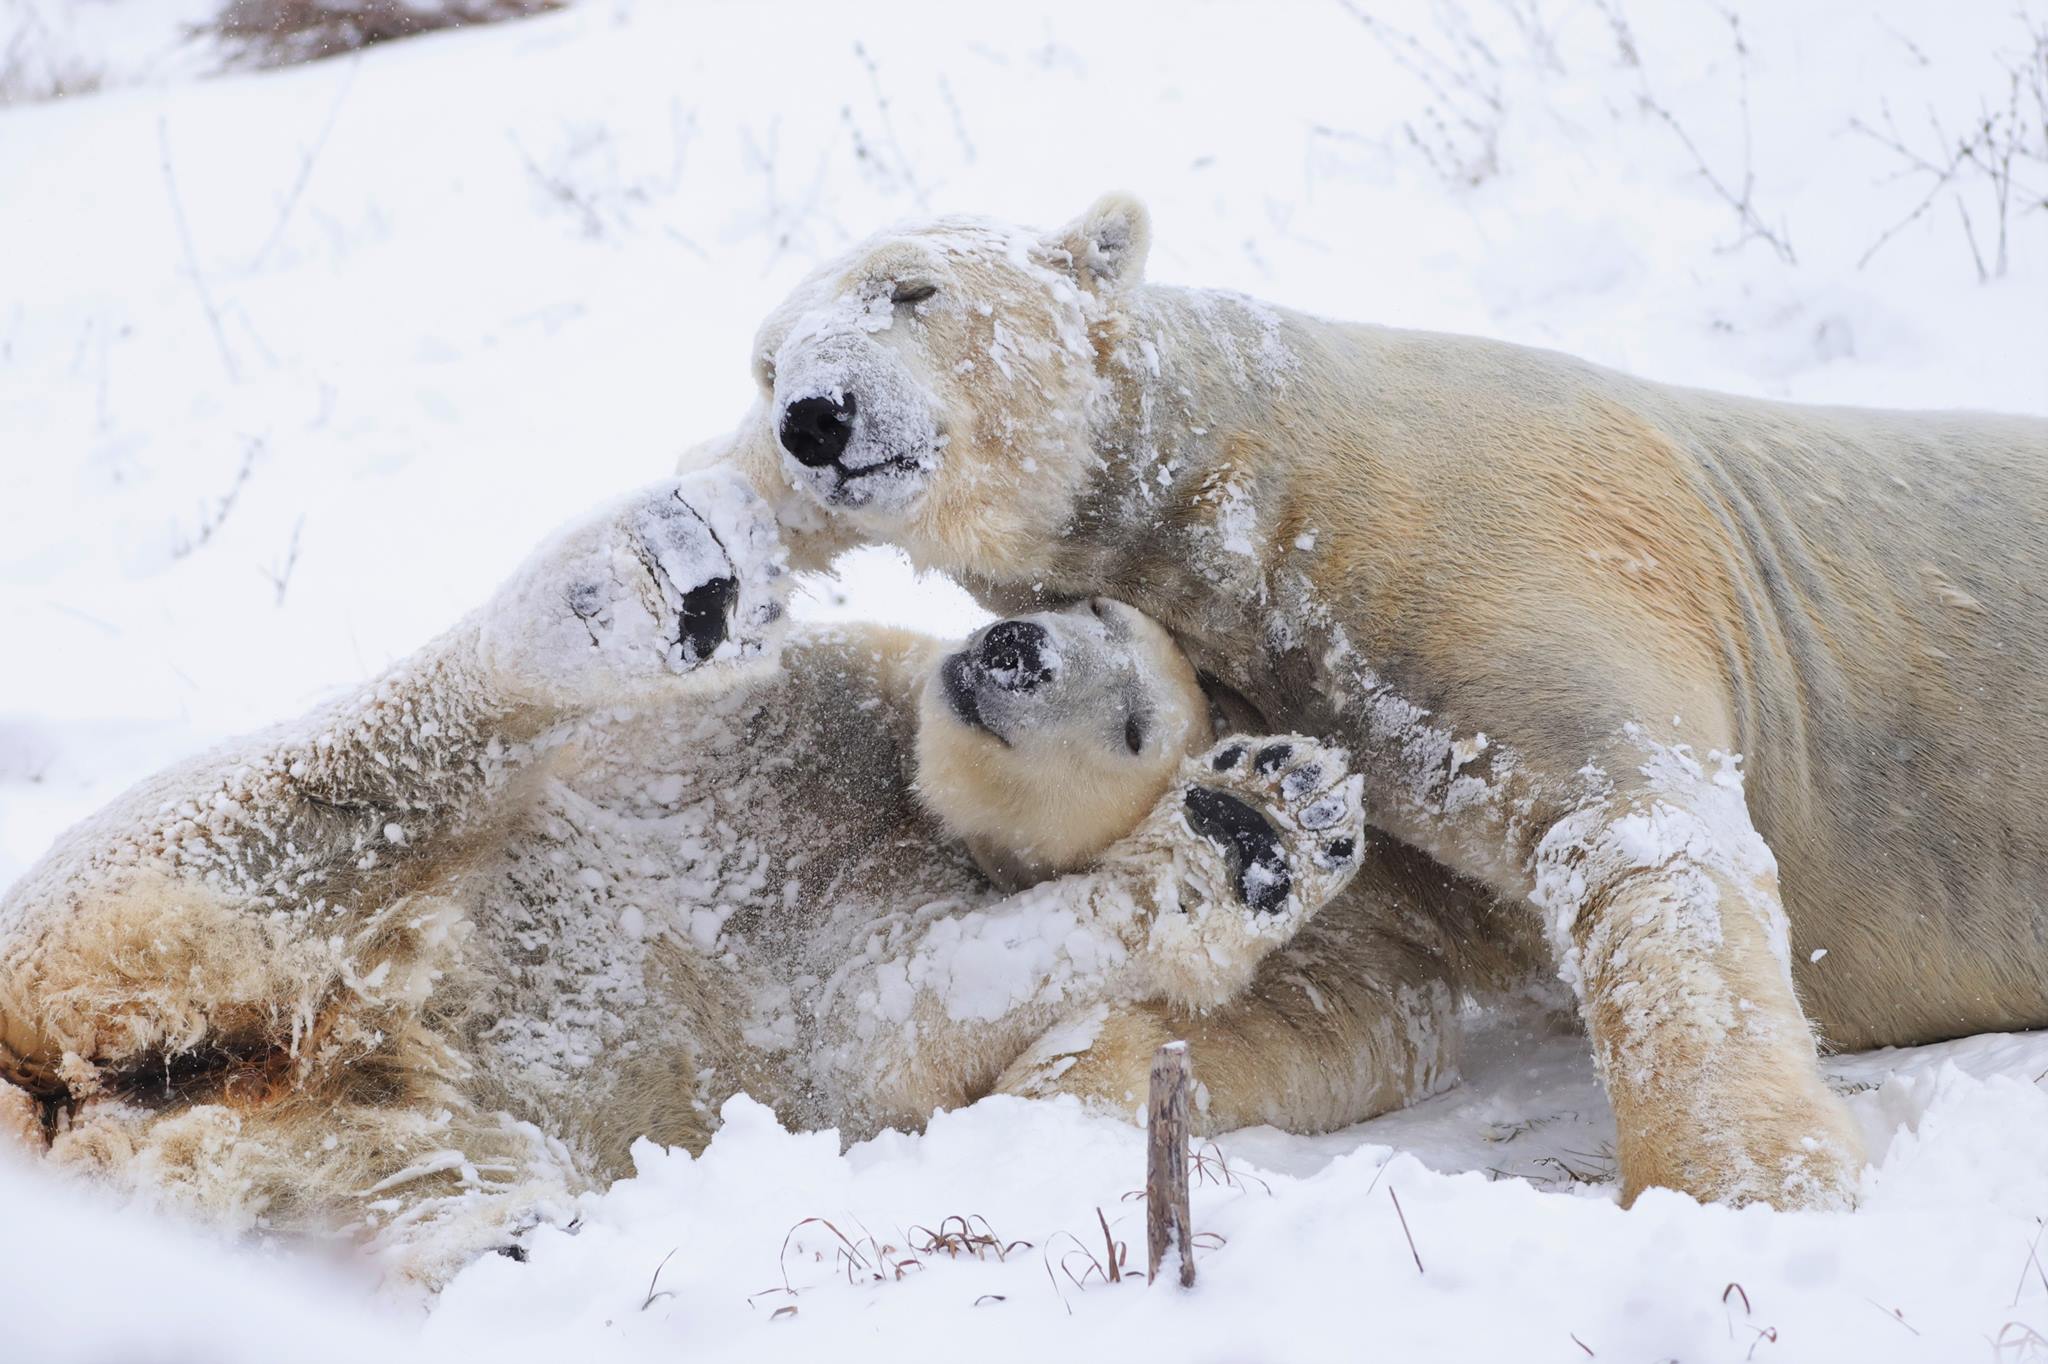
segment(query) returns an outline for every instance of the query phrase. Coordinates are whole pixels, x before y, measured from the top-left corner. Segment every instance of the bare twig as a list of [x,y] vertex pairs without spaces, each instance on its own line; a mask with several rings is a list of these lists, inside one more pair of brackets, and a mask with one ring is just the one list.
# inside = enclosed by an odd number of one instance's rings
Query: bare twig
[[283,561],[279,566],[260,568],[259,572],[272,584],[275,592],[275,603],[279,606],[283,605],[290,580],[299,557],[300,543],[305,518],[302,514],[294,524]]
[[281,239],[311,178],[313,170],[334,128],[343,105],[352,87],[361,63],[359,57],[351,61],[312,145],[303,155],[297,175],[287,193],[271,231],[251,262],[249,269],[260,268]]
[[[1880,124],[1852,117],[1848,129],[1897,156],[1901,166],[1895,178],[1920,178],[1926,191],[1905,214],[1881,232],[1858,260],[1859,270],[1912,223],[1919,221],[1944,194],[1952,196],[1979,282],[2004,276],[2009,268],[2012,226],[2018,213],[2048,209],[2048,22],[2026,19],[2028,47],[2018,59],[2005,62],[2005,85],[2000,99],[1981,101],[1979,113],[1960,134],[1952,134],[1931,109],[1927,117],[1932,149],[1923,150],[1901,130],[1888,104],[1880,100]],[[1968,203],[1972,191],[1988,191],[1990,213],[1987,227],[1989,260]]]
[[2044,1270],[2038,1255],[2038,1247],[2048,1226],[2037,1219],[2037,1232],[2027,1248],[2027,1257],[2023,1264],[2010,1307],[2016,1307],[2025,1285],[2029,1268],[2039,1275],[2045,1291],[2048,1291],[2048,1270]]
[[2002,1327],[1992,1342],[1994,1358],[2001,1360],[2048,1359],[2048,1338],[2024,1322],[2010,1321]]
[[842,107],[842,117],[853,140],[856,158],[872,170],[880,173],[885,181],[894,180],[906,188],[921,211],[929,208],[928,195],[915,170],[912,160],[905,151],[897,132],[891,104],[881,80],[878,64],[862,43],[856,40],[853,46],[854,54],[865,69],[890,164],[885,165],[880,149],[870,146],[854,117],[851,106]]
[[977,159],[976,148],[969,135],[963,111],[948,79],[942,75],[938,81],[940,95],[949,112],[956,137],[960,145],[964,161],[972,165]]
[[1122,1245],[1114,1239],[1102,1209],[1098,1205],[1096,1209],[1105,1244],[1109,1280],[1112,1284],[1119,1283],[1122,1278],[1121,1257]]
[[680,1247],[675,1247],[665,1255],[651,1275],[649,1285],[640,1310],[644,1311],[660,1298],[676,1296],[672,1290],[664,1290],[656,1291],[656,1285],[662,1272],[667,1264]]
[[256,460],[265,448],[262,439],[250,438],[245,441],[243,457],[227,490],[210,506],[201,505],[197,527],[191,536],[180,540],[171,551],[172,559],[184,559],[206,545],[217,534],[237,503],[240,493],[251,477]]
[[[1336,0],[1368,32],[1396,64],[1418,80],[1431,97],[1415,120],[1404,121],[1403,131],[1408,144],[1448,183],[1464,189],[1479,185],[1500,171],[1499,144],[1507,110],[1501,59],[1473,28],[1467,15],[1455,7],[1437,9],[1438,42],[1429,44],[1376,16],[1355,0]],[[1547,30],[1528,21],[1513,0],[1503,1],[1537,51],[1538,60],[1555,59],[1555,48],[1535,39],[1540,33],[1547,42]]]
[[[1738,89],[1737,97],[1742,144],[1742,167],[1739,185],[1731,186],[1711,165],[1688,130],[1672,110],[1657,97],[1639,63],[1638,105],[1669,128],[1693,160],[1695,171],[1716,195],[1735,212],[1740,233],[1729,249],[1738,248],[1750,240],[1761,240],[1788,266],[1798,262],[1786,227],[1767,224],[1756,206],[1752,124],[1749,93],[1749,51],[1739,15],[1731,10],[1723,10],[1736,58]],[[1626,27],[1616,7],[1609,16],[1617,26],[1618,42]],[[1625,50],[1633,53],[1632,34]]]
[[[1731,1282],[1724,1289],[1721,1299],[1728,1325],[1730,1339],[1734,1340],[1734,1321],[1730,1304],[1730,1296],[1738,1296],[1743,1303],[1745,1318],[1752,1316],[1752,1306],[1745,1289],[1738,1282]],[[1743,1326],[1754,1335],[1744,1359],[1753,1359],[1757,1349],[1764,1343],[1777,1343],[1778,1333],[1776,1326],[1758,1327],[1746,1320]]]
[[1395,1209],[1419,1274],[1425,1273],[1415,1242],[1394,1188],[1389,1185],[1389,1196]]
[[[937,1231],[914,1224],[905,1238],[914,1253],[924,1255],[944,1253],[951,1259],[964,1255],[977,1260],[991,1254],[1000,1262],[1015,1250],[1032,1248],[1032,1243],[1023,1240],[1005,1241],[996,1235],[986,1219],[978,1215],[963,1216],[956,1214],[940,1220]],[[919,1245],[915,1239],[921,1233],[925,1242]]]
[[166,119],[160,115],[157,123],[160,148],[160,163],[175,223],[185,256],[187,271],[203,308],[230,382],[239,383],[239,366],[225,334],[219,309],[216,305],[199,264],[197,252],[176,179]]

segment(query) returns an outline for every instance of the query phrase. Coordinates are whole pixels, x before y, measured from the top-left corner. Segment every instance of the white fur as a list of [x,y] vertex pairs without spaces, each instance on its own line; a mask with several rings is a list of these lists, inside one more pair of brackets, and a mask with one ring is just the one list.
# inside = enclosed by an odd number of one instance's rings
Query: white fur
[[[913,794],[911,765],[921,697],[947,645],[879,628],[780,635],[781,554],[761,504],[716,475],[642,492],[551,539],[483,610],[352,697],[156,776],[72,832],[0,902],[0,1138],[48,1146],[48,1159],[236,1226],[359,1238],[402,1274],[428,1285],[539,1219],[565,1216],[577,1190],[625,1172],[634,1139],[701,1147],[725,1098],[746,1089],[790,1121],[860,1135],[978,1096],[1048,1026],[1103,999],[1163,995],[1206,1006],[1222,999],[1344,883],[1353,864],[1309,865],[1323,831],[1294,827],[1287,812],[1312,798],[1181,764],[1204,735],[1187,664],[1136,614],[1071,637],[1064,666],[1120,685],[1069,692],[1001,747],[922,785],[924,799],[963,813],[1031,754],[1123,739],[1088,702],[1136,694],[1177,714],[1146,754],[1067,768],[1123,826],[1096,831],[1082,871],[1002,897]],[[1233,787],[1270,810],[1302,869],[1282,911],[1254,917],[1238,905],[1226,856],[1182,820],[1181,785],[1196,779]],[[711,650],[677,649],[684,593],[719,575],[737,578],[728,641]],[[1356,784],[1330,756],[1338,829],[1363,818]],[[1021,826],[989,850],[1017,859],[1043,842]]]

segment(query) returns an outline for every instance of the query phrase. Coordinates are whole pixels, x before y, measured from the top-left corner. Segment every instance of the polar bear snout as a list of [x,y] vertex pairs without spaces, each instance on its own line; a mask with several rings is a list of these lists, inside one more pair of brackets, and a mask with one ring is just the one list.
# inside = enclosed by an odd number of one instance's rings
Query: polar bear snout
[[1028,620],[1007,620],[990,627],[983,637],[976,654],[977,665],[993,685],[1005,691],[1027,693],[1053,678],[1056,659],[1048,633],[1043,626]]
[[941,401],[931,387],[919,356],[898,336],[891,341],[875,319],[845,298],[803,314],[786,337],[774,343],[758,430],[761,448],[774,451],[789,485],[837,511],[868,510],[894,516],[916,501],[937,466],[937,451],[944,444]]
[[1022,734],[1081,721],[1101,703],[1092,693],[1077,696],[1061,686],[1062,650],[1046,626],[1030,618],[999,621],[968,639],[964,648],[945,659],[936,677],[950,712],[960,723],[1011,747]]
[[838,463],[851,438],[857,405],[852,393],[841,396],[824,395],[796,399],[785,406],[779,428],[779,438],[784,449],[805,468],[817,469]]

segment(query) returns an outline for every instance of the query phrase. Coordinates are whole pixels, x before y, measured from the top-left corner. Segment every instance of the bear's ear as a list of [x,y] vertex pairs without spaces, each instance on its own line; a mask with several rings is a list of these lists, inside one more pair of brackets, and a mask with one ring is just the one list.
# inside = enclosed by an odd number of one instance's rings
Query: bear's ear
[[1149,215],[1141,202],[1126,193],[1109,193],[1098,200],[1078,219],[1053,235],[1046,244],[1053,263],[1071,273],[1084,290],[1107,295],[1140,281],[1151,239]]

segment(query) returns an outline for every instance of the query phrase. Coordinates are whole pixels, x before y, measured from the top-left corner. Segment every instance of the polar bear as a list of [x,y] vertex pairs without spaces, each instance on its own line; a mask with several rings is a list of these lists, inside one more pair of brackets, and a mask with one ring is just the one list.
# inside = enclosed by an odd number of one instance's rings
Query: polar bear
[[402,1275],[428,1285],[540,1218],[559,1218],[574,1191],[627,1172],[634,1139],[701,1148],[726,1098],[745,1089],[795,1123],[860,1136],[981,1096],[1036,1040],[1109,1002],[1154,997],[1197,1008],[1224,1000],[1353,873],[1363,830],[1362,791],[1339,753],[1294,737],[1264,742],[1285,761],[1200,761],[1211,718],[1190,666],[1157,624],[1100,598],[995,624],[956,646],[882,628],[787,630],[779,549],[767,508],[728,475],[705,474],[634,495],[544,545],[485,608],[351,697],[154,777],[68,835],[0,901],[0,1135],[233,1226],[355,1233]]
[[1857,1048],[2048,1024],[2048,422],[2011,416],[1817,409],[1674,388],[1506,343],[1326,321],[1230,294],[1144,283],[1149,219],[1133,200],[1113,195],[1052,234],[967,218],[889,230],[814,272],[765,322],[752,345],[759,400],[722,450],[781,503],[799,562],[820,563],[847,544],[884,540],[963,582],[999,611],[1099,592],[1126,599],[1167,625],[1201,668],[1274,724],[1336,739],[1371,772],[1370,825],[1458,878],[1542,930],[1546,962],[1573,990],[1617,1117],[1624,1198],[1658,1184],[1707,1198],[1824,1207],[1850,1201],[1864,1158],[1844,1104],[1823,1083],[1815,1045]]

